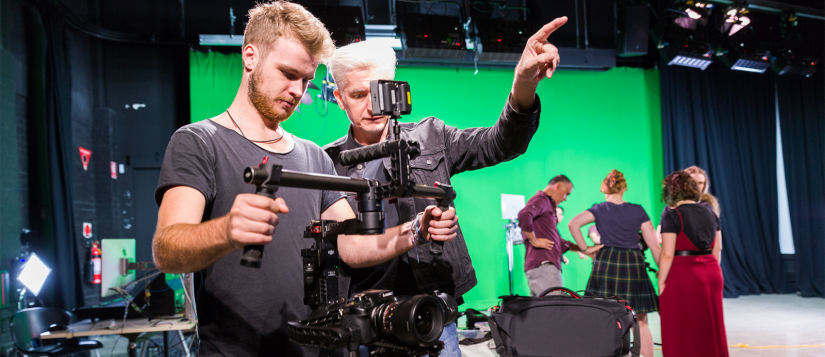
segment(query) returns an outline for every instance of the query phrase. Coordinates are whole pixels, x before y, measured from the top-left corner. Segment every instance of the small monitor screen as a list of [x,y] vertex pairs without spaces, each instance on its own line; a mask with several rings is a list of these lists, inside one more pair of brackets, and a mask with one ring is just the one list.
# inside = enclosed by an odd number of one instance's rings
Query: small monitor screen
[[126,275],[120,275],[120,262],[122,258],[126,258],[130,262],[134,263],[136,255],[136,244],[135,239],[103,239],[101,247],[101,296],[105,297],[118,294],[109,288],[118,287],[133,282],[136,277],[134,270],[129,271]]

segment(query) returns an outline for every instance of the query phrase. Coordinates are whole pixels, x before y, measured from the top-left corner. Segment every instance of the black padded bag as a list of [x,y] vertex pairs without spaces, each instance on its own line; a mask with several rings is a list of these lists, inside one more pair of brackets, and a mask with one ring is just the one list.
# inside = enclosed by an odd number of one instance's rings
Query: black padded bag
[[[583,297],[567,289],[559,287],[549,289],[537,297],[511,296],[503,296],[501,305],[498,311],[492,313],[489,321],[498,354],[503,357],[588,356],[624,356],[631,352],[633,357],[638,357],[640,349],[640,336],[635,313],[626,301],[618,298]],[[545,296],[554,291],[561,291],[568,294]],[[634,343],[630,349],[630,333],[633,329]]]

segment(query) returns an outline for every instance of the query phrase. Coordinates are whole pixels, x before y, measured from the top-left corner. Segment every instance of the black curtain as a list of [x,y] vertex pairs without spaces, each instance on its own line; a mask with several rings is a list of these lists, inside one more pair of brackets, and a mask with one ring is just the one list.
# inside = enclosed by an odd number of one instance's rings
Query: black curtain
[[700,166],[708,171],[711,193],[718,197],[722,210],[721,216],[723,240],[722,261],[726,297],[753,294],[787,292],[786,277],[783,271],[778,239],[778,218],[776,159],[775,101],[774,82],[771,75],[732,71],[715,62],[705,71],[660,63],[664,159],[665,174],[694,165]]
[[812,78],[782,76],[777,79],[779,115],[791,222],[795,251],[796,286],[803,296],[823,296],[825,290],[825,231],[825,82],[822,70]]
[[35,86],[44,92],[34,94],[39,104],[46,108],[29,117],[35,121],[41,121],[46,133],[34,133],[44,139],[47,156],[44,161],[40,154],[33,165],[34,175],[45,176],[38,181],[44,185],[39,189],[44,209],[43,218],[39,220],[42,240],[37,245],[46,251],[45,261],[54,271],[44,287],[46,305],[71,309],[83,301],[76,247],[76,236],[78,229],[73,225],[72,174],[74,159],[79,159],[79,153],[72,143],[70,62],[67,53],[63,14],[42,3],[30,11],[31,36],[34,44],[45,44],[44,48],[34,45],[35,52],[41,52],[45,47],[45,56],[38,55],[39,63],[34,65],[40,68],[44,85]]

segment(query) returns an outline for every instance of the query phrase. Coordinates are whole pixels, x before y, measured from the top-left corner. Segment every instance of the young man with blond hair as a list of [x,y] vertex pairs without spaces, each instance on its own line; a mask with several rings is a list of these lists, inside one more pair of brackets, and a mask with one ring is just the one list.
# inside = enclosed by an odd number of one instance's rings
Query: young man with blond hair
[[[356,217],[341,192],[280,188],[275,200],[253,194],[255,187],[242,181],[243,169],[267,161],[294,171],[335,175],[333,163],[318,146],[284,131],[280,124],[292,114],[320,62],[334,52],[334,45],[322,23],[299,5],[280,1],[256,5],[250,12],[242,49],[243,76],[236,97],[226,112],[210,119],[182,127],[171,138],[164,160],[155,198],[160,207],[153,247],[156,266],[166,273],[198,272],[197,300],[201,345],[198,356],[317,355],[317,351],[303,348],[289,341],[286,322],[307,318],[309,310],[304,304],[301,249],[310,247],[312,241],[303,238],[304,227],[313,219],[343,220]],[[384,262],[412,248],[415,243],[410,233],[411,222],[406,222],[377,236],[341,236],[338,241],[340,256],[349,265],[363,267]],[[430,206],[418,224],[427,239],[448,240],[455,236],[456,225],[454,210],[443,212]],[[240,266],[242,248],[247,245],[270,245],[265,251],[259,270]]]
[[[421,146],[421,155],[411,162],[411,175],[417,184],[432,185],[436,182],[449,184],[452,176],[462,172],[495,165],[515,158],[524,153],[539,124],[540,103],[536,91],[539,82],[552,76],[560,61],[556,47],[547,42],[547,37],[566,22],[567,18],[559,18],[546,25],[530,38],[516,67],[512,88],[495,126],[460,130],[435,117],[428,117],[417,123],[400,123],[400,139],[417,141]],[[392,48],[375,44],[369,40],[339,48],[327,64],[337,86],[334,94],[341,109],[345,110],[351,124],[348,134],[323,148],[335,163],[335,169],[338,175],[387,181],[391,162],[388,158],[351,166],[343,166],[337,157],[341,151],[394,139],[387,116],[372,116],[369,80],[380,79],[391,80],[395,78],[396,57]],[[341,279],[349,288],[351,294],[370,289],[388,289],[400,294],[408,295],[438,290],[454,296],[460,304],[462,296],[478,283],[464,239],[459,229],[457,238],[444,244],[443,256],[430,255],[428,249],[420,249],[415,253],[408,253],[371,268],[344,267]],[[412,219],[433,201],[422,199],[405,198],[386,203],[387,225]],[[440,339],[446,343],[441,357],[460,356],[456,324],[446,327]],[[355,200],[348,197],[349,203],[354,206]]]

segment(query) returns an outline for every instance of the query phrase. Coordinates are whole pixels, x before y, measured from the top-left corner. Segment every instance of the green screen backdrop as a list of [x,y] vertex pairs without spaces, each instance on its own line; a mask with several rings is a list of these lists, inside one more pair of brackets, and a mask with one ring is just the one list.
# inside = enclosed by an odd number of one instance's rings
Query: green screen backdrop
[[[546,186],[550,178],[558,174],[566,174],[576,187],[563,206],[566,218],[559,226],[562,237],[573,241],[566,224],[572,217],[605,198],[599,190],[602,179],[614,168],[624,172],[628,183],[627,201],[643,205],[656,226],[663,206],[659,201],[659,183],[663,177],[660,98],[658,71],[627,68],[617,68],[604,72],[560,71],[540,84],[538,91],[542,104],[539,128],[526,153],[514,160],[493,167],[462,173],[451,178],[457,193],[456,208],[479,282],[465,297],[466,304],[460,308],[487,308],[498,303],[497,296],[509,293],[508,268],[500,197],[502,193],[523,195],[527,199]],[[495,125],[512,85],[513,70],[495,69],[480,69],[476,75],[471,68],[400,67],[396,79],[410,82],[413,101],[413,113],[401,119],[407,122],[417,121],[428,116],[437,116],[449,125],[464,128]],[[193,51],[190,55],[192,122],[217,116],[231,104],[240,83],[242,68],[239,54],[202,53]],[[301,113],[296,113],[282,125],[288,131],[322,146],[346,134],[350,122],[337,105],[316,99],[313,105],[300,105]],[[570,264],[563,266],[564,286],[578,291],[585,288],[592,266],[591,259],[581,260],[576,253],[567,252]],[[515,294],[530,295],[523,267],[525,249],[520,245],[515,247],[514,280]],[[315,83],[320,86],[327,69],[322,64],[316,73]],[[314,98],[320,90],[309,90]],[[648,261],[654,266],[648,252]]]

